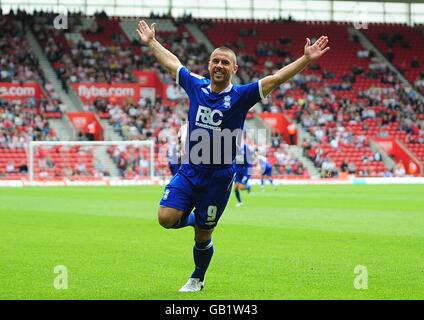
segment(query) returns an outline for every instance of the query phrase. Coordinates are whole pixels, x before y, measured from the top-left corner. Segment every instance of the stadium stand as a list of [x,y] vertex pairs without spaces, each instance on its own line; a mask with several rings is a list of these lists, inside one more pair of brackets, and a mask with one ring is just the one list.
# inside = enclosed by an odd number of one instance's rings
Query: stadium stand
[[30,140],[57,140],[56,132],[51,128],[47,118],[61,118],[61,102],[54,93],[51,86],[46,79],[39,67],[37,59],[33,53],[25,37],[26,26],[20,22],[19,17],[1,15],[0,20],[0,25],[2,32],[0,39],[1,64],[0,81],[1,90],[0,105],[0,179],[19,179],[27,177],[28,165],[26,149]]
[[401,73],[424,94],[424,74],[422,66],[424,66],[424,59],[422,55],[424,48],[424,36],[421,29],[416,26],[412,27],[405,24],[370,24],[368,29],[364,30],[367,36],[387,58],[390,62],[394,64]]
[[[330,35],[333,50],[321,60],[282,86],[258,105],[257,113],[282,114],[306,133],[306,139],[301,144],[304,156],[312,161],[322,177],[338,177],[344,172],[364,176],[386,176],[395,174],[396,166],[390,168],[385,165],[382,155],[371,146],[374,139],[391,137],[399,141],[411,157],[422,163],[424,159],[424,105],[414,88],[401,82],[394,73],[352,34],[347,23],[207,19],[180,19],[152,16],[147,20],[156,22],[158,38],[193,71],[204,76],[209,53],[204,44],[198,43],[188,30],[186,23],[195,23],[214,46],[227,45],[237,51],[239,68],[237,79],[240,83],[250,82],[269,74],[289,63],[301,54],[307,35],[313,40],[320,34]],[[32,30],[66,90],[74,83],[137,83],[136,70],[154,70],[164,86],[164,92],[156,92],[156,96],[122,100],[102,98],[82,102],[83,111],[95,112],[99,117],[107,119],[114,129],[127,140],[156,138],[157,175],[169,176],[167,164],[161,153],[167,141],[158,134],[164,129],[176,131],[186,117],[187,99],[171,85],[172,81],[156,62],[150,51],[141,47],[134,31],[139,19],[119,17],[108,17],[103,13],[88,17],[77,13],[70,15],[72,27],[65,32],[52,28],[50,22],[56,16],[52,13],[36,12],[29,19]],[[14,141],[55,139],[54,131],[43,122],[48,114],[61,112],[61,103],[38,67],[38,63],[25,41],[23,34],[26,25],[19,27],[23,12],[13,15],[2,15],[0,25],[6,28],[1,39],[2,67],[1,82],[39,82],[43,92],[54,99],[41,99],[32,113],[39,123],[26,121],[31,136],[14,137]],[[422,34],[417,29],[401,25],[378,24],[378,28],[370,28],[363,33],[377,46],[416,89],[421,90],[424,79],[422,72]],[[13,106],[8,102],[1,106],[0,135],[3,154],[14,154],[2,157],[0,172],[5,173],[7,167],[23,162],[23,152],[15,153],[10,146],[16,127],[11,127],[10,122],[19,122],[21,106]],[[292,156],[288,146],[288,137],[282,136],[279,145],[270,145],[267,154],[279,175],[306,177],[311,175],[300,161]],[[145,176],[145,157],[134,151],[111,149],[109,153],[116,163],[121,175],[126,177]],[[51,177],[60,170],[75,173],[75,165],[58,159],[59,151],[55,149],[48,154],[53,163],[58,164],[57,169],[48,168],[46,177]],[[108,173],[97,173],[91,157],[85,157],[86,170],[98,177]],[[409,166],[390,153],[394,162]],[[11,58],[19,68],[12,69]]]
[[[269,22],[252,20],[242,21],[233,20],[229,21],[216,19],[203,29],[215,46],[224,44],[234,47],[248,58],[247,66],[256,66],[255,74],[242,74],[241,79],[259,78],[280,67],[300,55],[306,35],[331,34],[332,46],[338,49],[326,56],[316,65],[312,66],[273,93],[263,110],[276,113],[282,111],[304,127],[312,136],[310,156],[318,168],[337,165],[337,169],[332,171],[332,175],[337,174],[344,159],[355,167],[355,174],[362,176],[383,176],[388,170],[380,158],[373,159],[373,152],[369,146],[369,140],[387,131],[389,135],[405,140],[404,130],[416,126],[414,140],[423,124],[414,121],[423,116],[423,105],[412,89],[403,85],[385,64],[364,48],[354,36],[348,32],[348,24],[331,22]],[[280,30],[285,30],[282,38]]]

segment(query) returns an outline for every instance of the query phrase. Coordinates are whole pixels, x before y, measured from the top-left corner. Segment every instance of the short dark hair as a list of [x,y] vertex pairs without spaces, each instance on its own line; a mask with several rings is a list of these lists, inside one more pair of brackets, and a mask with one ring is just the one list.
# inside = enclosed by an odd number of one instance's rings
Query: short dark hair
[[212,53],[218,50],[220,51],[224,51],[229,53],[233,56],[234,60],[234,64],[237,64],[237,57],[235,53],[231,48],[225,46],[221,46],[217,48],[211,53],[212,56]]

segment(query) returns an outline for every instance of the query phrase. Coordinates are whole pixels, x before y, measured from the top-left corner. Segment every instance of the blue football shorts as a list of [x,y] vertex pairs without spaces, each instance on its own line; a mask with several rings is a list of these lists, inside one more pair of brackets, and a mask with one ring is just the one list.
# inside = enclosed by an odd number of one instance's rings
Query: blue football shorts
[[235,177],[234,181],[237,183],[243,184],[246,185],[251,176],[248,171],[250,171],[244,167],[239,166],[235,166]]
[[165,188],[163,196],[160,202],[161,206],[173,208],[188,213],[194,209],[196,225],[203,229],[211,229],[215,227],[223,212],[228,202],[234,177],[234,170],[233,166],[221,168],[207,168],[196,165],[188,164],[182,164],[176,175],[171,180]]
[[179,164],[174,164],[170,162],[169,163],[169,168],[172,175],[172,176],[176,175],[180,166]]
[[265,170],[262,174],[262,175],[271,177],[272,175],[272,167],[270,166],[266,166]]

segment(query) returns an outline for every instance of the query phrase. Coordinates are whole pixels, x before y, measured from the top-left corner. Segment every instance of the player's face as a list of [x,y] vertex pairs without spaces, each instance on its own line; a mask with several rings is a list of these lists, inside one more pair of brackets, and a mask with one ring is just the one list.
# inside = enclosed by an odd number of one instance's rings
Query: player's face
[[209,70],[211,81],[219,84],[221,83],[223,84],[231,82],[232,75],[236,73],[238,67],[235,63],[235,57],[229,52],[220,50],[216,50],[211,55],[208,68]]

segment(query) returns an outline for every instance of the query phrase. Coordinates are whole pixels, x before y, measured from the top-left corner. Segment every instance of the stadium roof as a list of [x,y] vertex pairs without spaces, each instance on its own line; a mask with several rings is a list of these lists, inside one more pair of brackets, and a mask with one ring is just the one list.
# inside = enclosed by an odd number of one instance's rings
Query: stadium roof
[[[362,0],[358,2],[382,2],[399,3],[424,3],[424,0],[386,0],[382,1],[370,0]],[[351,3],[351,0],[336,0],[339,1],[350,1]],[[320,1],[318,0],[310,0],[313,1]],[[332,1],[336,1],[334,0],[329,0]]]
[[370,22],[376,22],[417,23],[424,24],[424,0],[390,0],[380,1],[364,0],[360,1],[336,0],[225,0],[136,0],[0,0],[0,5],[5,12],[11,9],[23,9],[27,11],[40,10],[68,11],[72,12],[79,11],[89,15],[104,10],[109,16],[147,16],[152,12],[159,14],[166,14],[170,12],[174,16],[181,16],[186,13],[190,13],[193,17],[216,18],[250,18],[263,19],[286,18],[290,16],[296,20],[351,21],[360,15]]

